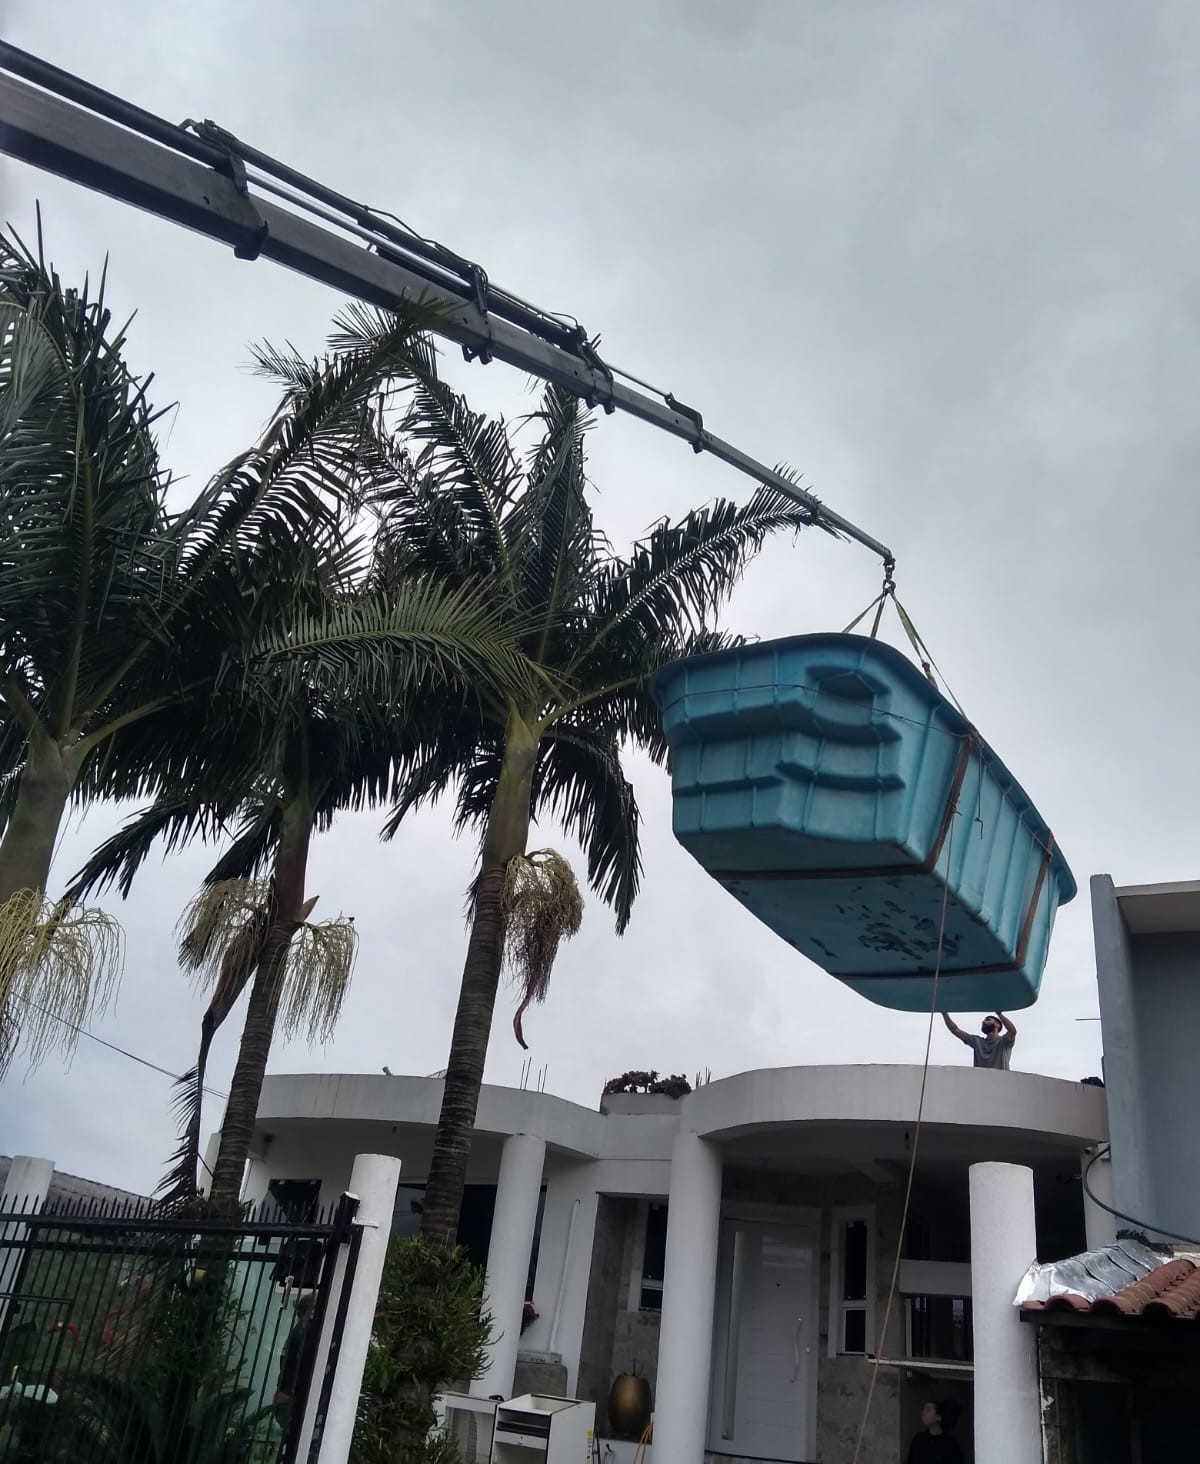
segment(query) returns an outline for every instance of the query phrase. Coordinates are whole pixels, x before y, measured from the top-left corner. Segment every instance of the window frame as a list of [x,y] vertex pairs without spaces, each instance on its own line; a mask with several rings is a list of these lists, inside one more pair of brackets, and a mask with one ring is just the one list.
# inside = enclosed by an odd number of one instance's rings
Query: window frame
[[[627,1306],[629,1312],[662,1315],[662,1297],[665,1281],[653,1280],[647,1282],[643,1274],[649,1213],[652,1205],[667,1210],[668,1201],[666,1197],[654,1198],[643,1198],[638,1201],[634,1219],[634,1235]],[[642,1302],[642,1292],[647,1289],[657,1292],[659,1299],[659,1307],[643,1307]]]
[[[876,1262],[876,1209],[874,1205],[836,1206],[831,1210],[831,1224],[827,1352],[829,1357],[871,1357],[875,1344],[875,1320],[877,1295]],[[864,1222],[866,1227],[866,1295],[861,1301],[844,1299],[843,1241],[845,1225],[853,1222]],[[864,1347],[861,1352],[847,1350],[845,1346],[845,1319],[848,1313],[864,1314]]]

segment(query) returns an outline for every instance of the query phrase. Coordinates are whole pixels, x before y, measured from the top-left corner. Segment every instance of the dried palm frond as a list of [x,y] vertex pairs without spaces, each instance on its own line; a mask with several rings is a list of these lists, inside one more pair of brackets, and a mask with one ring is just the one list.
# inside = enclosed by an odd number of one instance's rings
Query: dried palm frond
[[0,1050],[0,1070],[11,1059],[19,1045],[25,1049],[32,1067],[55,1048],[71,1053],[87,1020],[106,1009],[123,963],[123,935],[118,922],[100,910],[47,901],[40,891],[21,890],[0,907],[0,1009],[5,1015],[6,1046]]
[[202,985],[212,981],[219,985],[240,975],[243,983],[257,958],[270,914],[272,899],[269,882],[236,878],[205,885],[186,907],[175,930],[180,937],[179,956],[181,965]]
[[554,850],[542,850],[515,856],[506,867],[502,904],[505,926],[505,960],[512,979],[522,985],[522,998],[513,1022],[517,1042],[526,1048],[521,1021],[529,1005],[546,1000],[552,969],[561,942],[574,936],[579,930],[583,912],[583,902],[577,880],[568,862]]
[[292,940],[287,956],[281,999],[279,1026],[286,1038],[303,1034],[310,1043],[327,1041],[334,1031],[349,986],[357,953],[358,938],[353,919],[340,916],[328,922],[302,924]]

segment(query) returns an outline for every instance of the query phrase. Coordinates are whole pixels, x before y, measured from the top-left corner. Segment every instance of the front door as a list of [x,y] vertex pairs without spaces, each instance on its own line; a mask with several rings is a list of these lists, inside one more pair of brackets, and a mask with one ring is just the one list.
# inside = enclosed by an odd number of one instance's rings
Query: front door
[[714,1339],[709,1447],[713,1453],[760,1460],[803,1461],[809,1456],[810,1397],[817,1343],[815,1226],[802,1222],[729,1219],[722,1226]]

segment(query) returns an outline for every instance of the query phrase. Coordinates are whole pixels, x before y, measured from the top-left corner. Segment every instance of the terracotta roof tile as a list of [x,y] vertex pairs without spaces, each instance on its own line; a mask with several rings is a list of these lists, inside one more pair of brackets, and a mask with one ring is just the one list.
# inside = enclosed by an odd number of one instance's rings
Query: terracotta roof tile
[[1045,1301],[1030,1300],[1022,1303],[1022,1310],[1028,1312],[1069,1311],[1102,1315],[1138,1316],[1162,1320],[1199,1318],[1200,1314],[1200,1269],[1191,1259],[1175,1258],[1157,1266],[1140,1279],[1124,1286],[1108,1295],[1091,1300],[1077,1293],[1067,1292],[1053,1296]]
[[1192,1274],[1183,1278],[1146,1305],[1143,1315],[1152,1316],[1191,1318],[1200,1313],[1200,1269],[1193,1267]]

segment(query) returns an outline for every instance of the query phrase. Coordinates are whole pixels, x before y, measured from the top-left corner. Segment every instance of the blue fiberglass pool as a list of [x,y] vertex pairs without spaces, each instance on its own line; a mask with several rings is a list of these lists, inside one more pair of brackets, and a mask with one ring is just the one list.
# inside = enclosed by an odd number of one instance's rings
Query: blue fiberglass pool
[[766,925],[817,964],[875,1003],[900,1010],[929,1010],[944,904],[945,928],[937,997],[938,1010],[1017,1010],[1036,1001],[1056,910],[1076,894],[1075,880],[1041,816],[1001,761],[964,718],[902,654],[880,641],[847,634],[820,634],[750,645],[672,663],[651,683],[671,753],[675,836],[704,868]]

